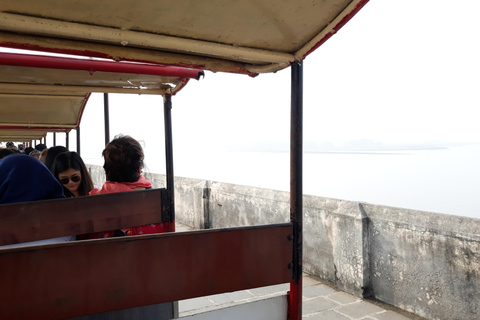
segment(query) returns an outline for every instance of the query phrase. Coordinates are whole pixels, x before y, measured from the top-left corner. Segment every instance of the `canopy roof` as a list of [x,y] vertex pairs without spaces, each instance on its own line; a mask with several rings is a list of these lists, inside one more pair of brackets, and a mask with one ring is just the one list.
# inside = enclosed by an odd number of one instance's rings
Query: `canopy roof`
[[303,0],[288,1],[266,0],[213,0],[209,1],[187,0],[182,1],[148,0],[85,0],[81,1],[51,0],[16,0],[1,2],[0,7],[0,46],[92,56],[122,60],[147,62],[253,75],[263,72],[272,72],[285,68],[293,61],[301,61],[342,27],[369,0],[325,0],[321,1]]
[[10,141],[21,142],[26,141],[39,140],[45,137],[48,131],[44,130],[37,130],[33,129],[29,130],[7,129],[0,129],[0,141],[6,142]]
[[146,94],[176,94],[192,77],[197,79],[204,74],[202,70],[125,62],[103,61],[87,59],[78,59],[47,56],[0,53],[0,141],[24,141],[37,140],[45,137],[47,132],[68,132],[79,125],[84,108],[91,92],[133,93]]
[[247,74],[253,76],[259,73],[276,71],[288,67],[292,61],[301,61],[333,35],[366,4],[369,0],[297,0],[293,1],[261,0],[212,0],[208,1],[186,0],[182,1],[148,0],[82,0],[16,0],[0,2],[0,47],[6,47],[60,53],[129,62],[88,61],[34,56],[19,58],[4,54],[0,56],[0,130],[10,129],[20,138],[25,132],[17,131],[35,128],[35,134],[42,135],[42,131],[68,131],[78,126],[90,92],[118,92],[174,94],[191,78],[197,78],[202,71],[194,70],[192,75],[184,67]]

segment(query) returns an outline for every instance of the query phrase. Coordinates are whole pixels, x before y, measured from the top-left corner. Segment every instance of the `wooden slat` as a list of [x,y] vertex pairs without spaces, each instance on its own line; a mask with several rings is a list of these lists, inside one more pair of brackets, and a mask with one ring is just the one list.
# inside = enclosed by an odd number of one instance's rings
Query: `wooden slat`
[[10,244],[51,238],[111,230],[161,222],[161,194],[163,189],[149,190],[74,198],[0,205],[0,245]]
[[113,310],[153,304],[288,282],[293,278],[289,267],[292,257],[292,224],[210,230],[81,241],[60,244],[0,250],[0,282],[2,286],[0,293],[0,319],[59,319]]

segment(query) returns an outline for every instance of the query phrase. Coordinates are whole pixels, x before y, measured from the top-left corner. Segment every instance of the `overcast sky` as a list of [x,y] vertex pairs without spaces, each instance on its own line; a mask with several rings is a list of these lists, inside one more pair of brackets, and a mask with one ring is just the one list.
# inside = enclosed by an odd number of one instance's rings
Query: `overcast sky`
[[[479,0],[440,1],[426,0],[379,1],[372,0],[341,30],[307,58],[304,63],[304,140],[318,143],[329,142],[339,144],[352,140],[366,139],[388,143],[408,142],[415,143],[442,140],[453,142],[480,141],[478,124],[480,105],[479,82],[480,66],[479,21],[476,16],[480,9]],[[282,141],[288,144],[290,108],[290,68],[273,74],[262,74],[255,78],[239,75],[207,72],[205,78],[199,81],[193,80],[173,98],[174,137],[176,148],[206,147],[214,144],[232,146],[242,143]],[[150,146],[158,143],[163,149],[163,110],[161,97],[130,95],[110,95],[111,135],[119,133],[128,134],[145,141]],[[82,150],[103,149],[103,97],[98,94],[92,96],[86,108],[82,122]]]
[[[480,23],[475,15],[480,9],[480,2],[476,0],[447,1],[446,0],[371,1],[339,32],[306,59],[304,65],[304,141],[341,143],[348,140],[369,139],[386,143],[399,142],[415,143],[442,140],[453,142],[479,141],[480,80]],[[262,74],[255,78],[239,75],[206,73],[205,79],[190,82],[173,100],[174,137],[178,147],[203,145],[278,140],[288,141],[290,109],[290,68],[274,74]],[[123,96],[111,98],[112,134],[121,132],[148,139],[152,133],[149,129],[163,124],[161,98],[130,96]],[[86,111],[103,102],[93,98]],[[158,108],[158,114],[152,117],[150,108]],[[159,127],[159,138],[163,139],[163,128]],[[84,124],[89,121],[87,112],[84,118]],[[122,107],[134,105],[134,110]],[[136,122],[141,125],[134,129]]]

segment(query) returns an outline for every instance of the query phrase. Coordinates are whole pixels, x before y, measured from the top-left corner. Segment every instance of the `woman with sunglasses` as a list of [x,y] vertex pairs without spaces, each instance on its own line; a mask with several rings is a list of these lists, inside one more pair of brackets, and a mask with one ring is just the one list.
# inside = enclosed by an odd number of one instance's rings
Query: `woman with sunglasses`
[[87,196],[94,188],[92,180],[81,157],[75,152],[64,152],[57,155],[52,166],[52,171],[56,179],[63,185],[64,193],[67,197],[72,197]]

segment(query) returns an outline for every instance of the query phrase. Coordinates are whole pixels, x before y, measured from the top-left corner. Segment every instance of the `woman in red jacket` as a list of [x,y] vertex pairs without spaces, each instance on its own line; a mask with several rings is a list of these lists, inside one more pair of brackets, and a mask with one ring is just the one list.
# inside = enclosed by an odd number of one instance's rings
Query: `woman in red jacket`
[[[152,186],[151,182],[144,178],[141,174],[143,166],[144,155],[143,150],[138,141],[129,136],[117,136],[110,142],[102,153],[105,161],[103,167],[106,174],[106,181],[101,189],[93,189],[89,195],[94,195],[150,189]],[[118,236],[126,236],[167,232],[167,230],[163,223],[158,223],[118,230],[111,230],[87,235],[87,239],[102,238],[106,238]]]

